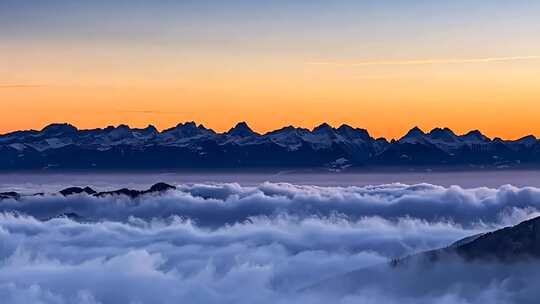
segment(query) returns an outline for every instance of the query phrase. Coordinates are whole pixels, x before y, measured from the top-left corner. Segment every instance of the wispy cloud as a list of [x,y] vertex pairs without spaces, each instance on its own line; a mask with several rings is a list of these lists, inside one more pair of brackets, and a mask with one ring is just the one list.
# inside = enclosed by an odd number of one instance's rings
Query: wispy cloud
[[169,111],[149,110],[140,110],[120,109],[116,109],[115,112],[126,113],[148,114],[187,114],[187,112],[175,111]]
[[4,85],[0,84],[0,89],[8,89],[27,88],[35,88],[44,87],[47,85],[39,84],[8,84]]
[[523,56],[501,57],[470,58],[461,58],[439,59],[423,59],[401,60],[370,60],[348,61],[320,61],[308,62],[309,65],[324,65],[347,66],[366,66],[389,65],[423,65],[446,64],[480,63],[500,62],[524,60],[535,60],[540,59],[540,55],[535,55],[533,56]]

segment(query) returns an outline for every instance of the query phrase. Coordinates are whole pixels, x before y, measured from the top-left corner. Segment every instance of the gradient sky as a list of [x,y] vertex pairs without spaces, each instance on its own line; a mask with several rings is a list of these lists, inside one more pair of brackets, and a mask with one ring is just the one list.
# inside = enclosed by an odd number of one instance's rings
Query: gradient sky
[[49,122],[69,122],[84,128],[124,123],[137,128],[152,123],[162,129],[183,121],[194,120],[222,132],[238,121],[245,120],[256,130],[261,132],[287,125],[311,127],[324,121],[337,126],[342,123],[367,128],[376,136],[398,137],[415,124],[426,130],[436,126],[448,126],[461,133],[471,129],[480,129],[488,135],[515,138],[532,133],[540,137],[540,1],[465,0],[353,1],[103,1],[38,1],[0,0],[0,104],[2,111],[0,133],[18,129],[41,128]]

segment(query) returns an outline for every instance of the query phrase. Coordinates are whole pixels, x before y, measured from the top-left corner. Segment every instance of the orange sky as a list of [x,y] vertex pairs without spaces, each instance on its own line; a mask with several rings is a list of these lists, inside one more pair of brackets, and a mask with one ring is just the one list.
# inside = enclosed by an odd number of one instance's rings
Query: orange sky
[[[540,68],[540,59],[505,62],[367,66],[313,65],[303,62],[282,64],[264,63],[254,66],[237,66],[233,69],[224,64],[216,66],[203,65],[178,67],[162,64],[161,68],[140,66],[134,71],[128,72],[123,67],[103,78],[100,71],[86,70],[88,63],[71,65],[70,69],[79,69],[85,71],[74,77],[46,62],[36,71],[54,71],[55,77],[33,76],[32,67],[24,74],[32,80],[0,86],[3,117],[0,127],[0,132],[32,128],[38,129],[51,122],[70,122],[81,128],[100,127],[112,124],[126,123],[138,127],[154,124],[159,128],[167,128],[179,122],[193,120],[220,131],[226,130],[236,122],[245,120],[256,130],[262,132],[288,125],[312,127],[324,121],[336,126],[342,123],[369,129],[374,136],[398,137],[415,125],[428,129],[438,126],[448,126],[460,133],[477,127],[488,135],[513,138],[532,133],[540,136],[540,124],[536,123],[540,110],[540,85],[535,77]],[[176,77],[171,77],[176,69],[185,71]],[[152,69],[159,70],[152,75]]]
[[[310,128],[322,122],[337,126],[343,123],[368,129],[373,136],[399,137],[416,124],[425,130],[447,126],[459,133],[478,128],[489,136],[516,138],[529,134],[540,136],[540,39],[540,27],[537,18],[540,5],[523,1],[508,3],[496,1],[491,6],[458,1],[433,4],[422,2],[416,6],[371,4],[314,2],[319,6],[275,7],[271,10],[260,10],[245,3],[241,10],[186,7],[164,7],[149,21],[145,8],[124,20],[125,8],[115,6],[78,11],[76,6],[71,7],[74,18],[54,14],[55,9],[34,11],[31,18],[19,18],[28,14],[27,8],[7,7],[0,14],[0,105],[1,109],[0,133],[29,128],[39,129],[50,122],[69,122],[81,128],[101,127],[123,123],[137,128],[151,124],[161,129],[192,120],[219,131],[224,131],[239,121],[247,121],[256,131],[263,132],[290,124]],[[103,20],[103,12],[111,12],[111,18]],[[20,20],[33,20],[19,24]]]

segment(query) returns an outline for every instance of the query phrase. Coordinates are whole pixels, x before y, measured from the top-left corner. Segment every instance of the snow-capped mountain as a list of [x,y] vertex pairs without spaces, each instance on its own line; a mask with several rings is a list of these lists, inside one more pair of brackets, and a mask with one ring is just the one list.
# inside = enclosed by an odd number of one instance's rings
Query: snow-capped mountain
[[226,132],[219,133],[193,122],[186,122],[160,132],[154,126],[138,129],[123,125],[94,129],[81,130],[69,124],[52,124],[39,131],[33,130],[12,132],[0,136],[0,169],[37,169],[50,168],[73,169],[147,169],[170,168],[195,168],[326,167],[335,170],[357,166],[409,166],[428,165],[507,166],[540,164],[540,141],[532,135],[513,141],[498,138],[490,139],[477,130],[458,136],[450,128],[436,128],[427,133],[416,126],[398,140],[389,141],[384,138],[374,139],[367,130],[344,125],[336,128],[324,123],[311,130],[289,126],[263,134],[253,131],[246,122],[241,122]]

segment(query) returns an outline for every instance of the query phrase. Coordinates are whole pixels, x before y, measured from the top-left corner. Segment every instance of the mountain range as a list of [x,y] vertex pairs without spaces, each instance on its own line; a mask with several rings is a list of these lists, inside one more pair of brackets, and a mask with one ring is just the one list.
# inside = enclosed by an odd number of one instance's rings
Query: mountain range
[[263,134],[253,131],[245,122],[241,122],[226,132],[219,133],[194,122],[186,122],[160,132],[153,126],[142,128],[131,128],[126,125],[94,129],[81,130],[70,124],[51,124],[40,130],[18,131],[0,135],[0,170],[28,170],[59,169],[104,170],[121,169],[132,170],[175,169],[232,169],[255,168],[325,168],[329,170],[343,170],[349,168],[417,167],[430,166],[481,168],[531,167],[540,165],[540,140],[531,135],[515,140],[492,139],[475,130],[459,136],[448,128],[436,128],[427,133],[416,127],[412,129],[399,140],[390,140],[372,137],[367,130],[344,125],[336,128],[324,123],[311,130],[289,126]]

